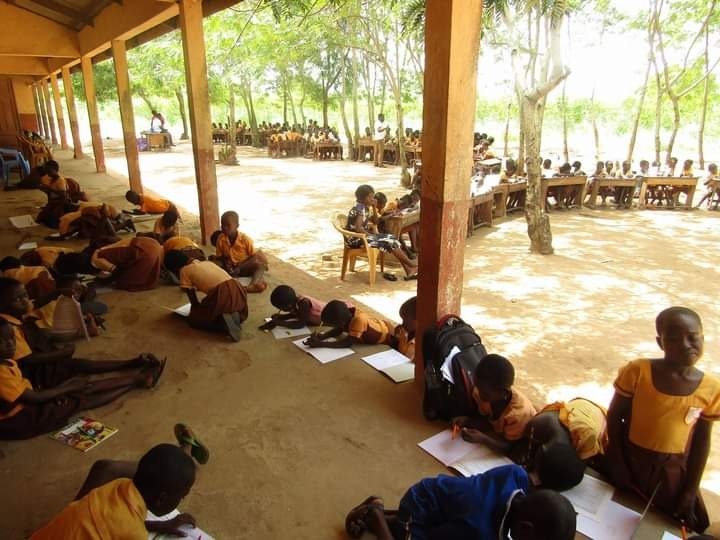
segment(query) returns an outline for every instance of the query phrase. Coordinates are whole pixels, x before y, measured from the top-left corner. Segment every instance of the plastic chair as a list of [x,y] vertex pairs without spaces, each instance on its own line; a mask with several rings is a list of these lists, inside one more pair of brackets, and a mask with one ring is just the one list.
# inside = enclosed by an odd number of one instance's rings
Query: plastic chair
[[[350,272],[355,272],[355,264],[357,258],[364,258],[368,260],[369,282],[371,286],[375,283],[376,278],[377,262],[380,261],[381,272],[384,272],[384,253],[379,249],[369,246],[367,242],[367,235],[346,229],[347,215],[340,213],[331,215],[331,221],[334,227],[343,237],[343,258],[341,272],[341,280],[345,280],[345,275],[349,266]],[[345,240],[350,238],[358,238],[362,239],[363,247],[357,248],[352,248],[348,246]]]

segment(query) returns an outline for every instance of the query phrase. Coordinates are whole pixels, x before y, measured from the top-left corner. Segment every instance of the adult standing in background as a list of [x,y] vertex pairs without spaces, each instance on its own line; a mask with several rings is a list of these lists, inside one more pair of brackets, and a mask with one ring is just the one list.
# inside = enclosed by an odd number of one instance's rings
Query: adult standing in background
[[384,149],[384,143],[386,135],[390,132],[390,127],[385,121],[384,114],[380,113],[378,117],[373,134],[373,144],[374,166],[379,167],[384,167],[383,163]]

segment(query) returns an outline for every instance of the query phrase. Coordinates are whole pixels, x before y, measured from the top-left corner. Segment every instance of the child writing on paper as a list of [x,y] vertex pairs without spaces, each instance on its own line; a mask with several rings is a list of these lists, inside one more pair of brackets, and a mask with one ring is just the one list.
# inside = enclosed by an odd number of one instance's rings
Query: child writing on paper
[[[354,307],[349,307],[344,301],[334,300],[326,305],[321,314],[322,324],[333,327],[325,333],[314,332],[305,342],[308,347],[347,348],[354,344],[390,344],[390,340],[394,327],[390,322],[370,316]],[[341,336],[344,332],[346,336],[336,341],[329,341],[329,339]]]
[[270,298],[271,304],[281,312],[272,315],[271,320],[260,326],[260,330],[270,330],[276,327],[298,329],[307,326],[318,326],[322,325],[321,314],[327,304],[310,296],[298,295],[293,288],[287,285],[279,285],[272,292]]
[[171,209],[176,209],[176,206],[170,200],[153,197],[145,194],[140,194],[130,189],[126,194],[126,200],[134,205],[139,207],[131,212],[137,215],[148,214],[162,214]]
[[704,341],[702,322],[697,313],[685,307],[671,307],[661,312],[656,319],[657,343],[664,354],[662,358],[634,360],[620,369],[615,382],[615,394],[608,410],[609,445],[607,455],[610,474],[617,487],[635,490],[648,499],[654,495],[654,506],[682,521],[694,531],[702,532],[709,526],[709,520],[699,487],[710,449],[712,422],[720,418],[720,380],[694,366],[703,355]]
[[434,478],[426,478],[410,487],[401,499],[397,510],[386,510],[381,498],[370,496],[347,515],[345,525],[347,533],[353,538],[360,538],[367,530],[380,540],[420,539],[453,540],[506,540],[510,538],[521,540],[573,540],[576,532],[576,513],[572,505],[563,495],[547,489],[530,492],[528,474],[518,465],[506,465],[467,478],[442,475]]

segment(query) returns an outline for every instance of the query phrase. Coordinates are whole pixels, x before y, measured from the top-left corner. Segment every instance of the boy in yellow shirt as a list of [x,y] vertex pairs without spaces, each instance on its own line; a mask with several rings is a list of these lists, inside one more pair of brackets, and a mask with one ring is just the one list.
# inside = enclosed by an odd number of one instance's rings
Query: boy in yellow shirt
[[255,249],[252,239],[238,230],[239,224],[239,217],[236,211],[228,211],[221,216],[221,225],[222,231],[216,241],[216,255],[213,259],[233,277],[251,277],[251,283],[245,288],[248,293],[257,293],[262,292],[268,287],[264,279],[264,274],[268,267],[267,259],[261,251]]

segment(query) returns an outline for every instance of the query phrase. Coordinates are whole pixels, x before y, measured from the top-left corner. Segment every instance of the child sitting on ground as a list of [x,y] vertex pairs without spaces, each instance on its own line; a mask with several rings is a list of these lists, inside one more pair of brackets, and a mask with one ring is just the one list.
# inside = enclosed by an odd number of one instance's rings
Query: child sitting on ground
[[[169,444],[160,444],[148,451],[139,461],[132,478],[117,478],[92,489],[82,498],[72,503],[46,525],[32,535],[30,540],[45,540],[64,538],[108,538],[141,539],[148,538],[148,532],[178,535],[177,528],[185,524],[194,526],[195,520],[188,514],[181,514],[169,521],[145,521],[148,510],[157,516],[162,516],[174,510],[189,492],[195,481],[195,465],[191,457],[179,447]],[[94,479],[89,476],[85,484],[93,483]]]
[[169,238],[179,236],[180,230],[179,221],[180,217],[179,214],[175,208],[171,208],[155,221],[153,232],[156,238],[160,244],[164,244]]
[[662,311],[656,318],[657,343],[664,353],[663,358],[634,360],[620,369],[615,384],[615,394],[608,410],[608,426],[609,444],[607,455],[610,474],[617,487],[637,491],[648,499],[654,497],[654,505],[683,522],[694,531],[702,532],[709,526],[709,520],[699,487],[709,452],[713,422],[720,417],[720,382],[715,376],[694,367],[703,354],[704,340],[702,323],[698,313],[684,307],[672,307]]
[[320,326],[322,323],[321,314],[326,305],[326,303],[309,296],[298,296],[294,289],[286,285],[280,285],[273,290],[270,297],[271,304],[281,312],[272,315],[271,320],[260,326],[260,330],[270,330],[275,327],[296,328],[302,328],[308,325],[313,326]]
[[264,279],[264,274],[268,267],[267,259],[262,251],[255,249],[253,242],[249,237],[238,230],[239,222],[239,215],[233,211],[228,211],[223,214],[221,218],[222,233],[216,239],[216,255],[215,260],[233,277],[251,277],[251,282],[246,288],[247,293],[258,293],[263,291],[268,287]]
[[158,198],[143,194],[142,195],[130,189],[126,194],[126,200],[131,203],[139,207],[131,212],[137,214],[162,214],[171,209],[175,209],[177,212],[176,206],[170,200]]
[[391,346],[407,357],[413,362],[415,358],[415,351],[416,313],[417,297],[412,297],[402,304],[399,311],[402,323],[396,326],[390,339]]
[[[370,316],[354,307],[349,307],[344,301],[334,300],[328,303],[322,311],[321,316],[322,324],[333,327],[325,333],[314,332],[305,342],[308,347],[346,348],[354,344],[389,344],[394,328],[393,324],[387,321]],[[336,341],[329,341],[330,338],[335,338],[344,333],[348,335]]]
[[463,438],[471,442],[492,442],[493,438],[485,433],[489,431],[507,441],[517,441],[523,437],[527,425],[536,414],[536,409],[525,396],[513,387],[515,374],[513,365],[504,357],[496,354],[488,354],[479,361],[474,373],[474,388],[472,394],[478,408],[478,415],[471,417],[460,417],[453,420],[453,425],[462,429]]
[[[16,355],[16,343],[13,327],[5,318],[0,318],[0,440],[10,440],[27,439],[62,428],[67,424],[69,419],[81,411],[95,408],[110,403],[133,388],[154,388],[158,382],[165,364],[151,355],[142,355],[134,359],[125,361],[91,361],[64,357],[52,359],[29,356],[22,359],[20,365],[13,359]],[[31,381],[26,374],[30,366],[37,372],[44,371],[43,381]],[[122,375],[100,379],[90,379],[88,375],[103,374],[124,371]]]
[[514,538],[524,540],[573,540],[576,532],[576,513],[572,505],[563,495],[547,489],[530,492],[528,474],[518,465],[506,465],[467,478],[442,475],[435,478],[426,478],[409,488],[402,498],[396,511],[386,510],[381,498],[369,497],[346,516],[345,529],[352,538],[360,538],[367,529],[380,540],[428,539],[482,540]]

